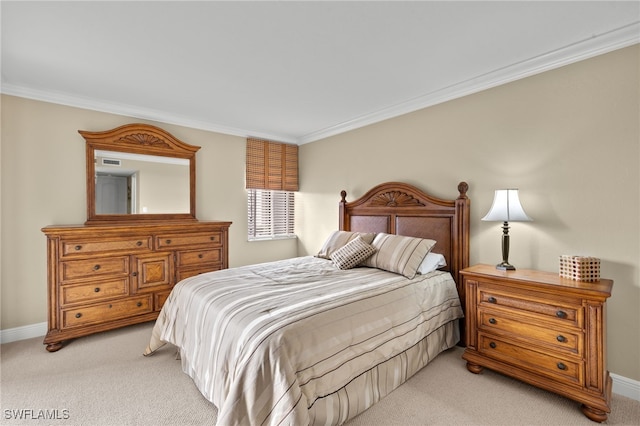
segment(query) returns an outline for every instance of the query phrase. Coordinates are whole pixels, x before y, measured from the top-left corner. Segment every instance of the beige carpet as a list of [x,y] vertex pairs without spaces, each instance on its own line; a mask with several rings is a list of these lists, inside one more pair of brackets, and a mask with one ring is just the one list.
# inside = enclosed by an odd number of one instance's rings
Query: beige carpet
[[[141,355],[148,341],[152,322],[74,340],[57,353],[47,353],[40,338],[6,344],[1,346],[0,397],[0,424],[65,425],[215,425],[216,408],[202,397],[188,376],[184,374],[172,348],[166,347],[148,359]],[[393,425],[595,425],[579,411],[579,404],[489,371],[479,375],[469,374],[461,357],[462,349],[456,348],[442,354],[409,381],[369,410],[350,422],[348,426]],[[606,424],[617,425],[640,425],[640,402],[614,394],[612,412]]]

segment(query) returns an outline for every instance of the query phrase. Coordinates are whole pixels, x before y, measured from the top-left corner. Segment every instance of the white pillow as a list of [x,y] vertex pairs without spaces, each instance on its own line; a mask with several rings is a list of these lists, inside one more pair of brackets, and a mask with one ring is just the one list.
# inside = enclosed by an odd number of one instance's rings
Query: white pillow
[[447,265],[445,257],[442,254],[429,252],[425,257],[420,265],[417,270],[417,273],[424,275]]

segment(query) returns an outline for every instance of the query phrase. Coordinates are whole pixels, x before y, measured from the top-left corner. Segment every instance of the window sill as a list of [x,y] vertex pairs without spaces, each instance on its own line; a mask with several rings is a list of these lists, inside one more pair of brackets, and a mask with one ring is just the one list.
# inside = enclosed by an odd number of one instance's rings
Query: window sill
[[249,242],[270,241],[277,240],[293,239],[297,239],[297,235],[288,235],[286,236],[277,236],[265,237],[249,238],[248,241]]

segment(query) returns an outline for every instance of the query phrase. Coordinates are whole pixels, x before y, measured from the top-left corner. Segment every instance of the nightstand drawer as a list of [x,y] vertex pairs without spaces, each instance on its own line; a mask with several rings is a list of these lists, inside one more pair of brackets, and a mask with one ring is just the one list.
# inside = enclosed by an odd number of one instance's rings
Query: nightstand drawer
[[538,326],[528,322],[524,322],[522,317],[511,318],[501,312],[482,308],[478,311],[479,315],[479,329],[492,334],[499,334],[503,333],[510,338],[521,340],[526,344],[533,344],[546,346],[548,349],[557,350],[561,350],[567,353],[578,355],[583,353],[583,333],[564,329],[555,329],[547,327]]
[[583,311],[581,305],[562,304],[558,301],[550,300],[540,297],[534,297],[530,295],[522,295],[522,298],[515,292],[507,294],[488,286],[480,285],[478,289],[479,293],[479,307],[488,307],[501,308],[512,310],[518,315],[524,314],[526,315],[535,316],[544,321],[549,321],[561,325],[579,328],[583,328],[584,318]]
[[530,371],[534,373],[543,375],[559,381],[579,386],[583,385],[583,370],[581,362],[535,351],[491,335],[485,335],[481,333],[479,336],[478,348],[479,352],[492,358],[497,359]]

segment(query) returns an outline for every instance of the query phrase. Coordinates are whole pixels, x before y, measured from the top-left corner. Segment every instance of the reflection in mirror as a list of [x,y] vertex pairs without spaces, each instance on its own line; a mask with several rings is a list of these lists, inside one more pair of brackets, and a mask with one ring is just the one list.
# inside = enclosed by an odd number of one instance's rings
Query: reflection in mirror
[[190,213],[190,195],[189,191],[190,167],[189,159],[101,150],[95,150],[95,213],[99,215],[106,214],[162,214],[167,213],[186,214]]

